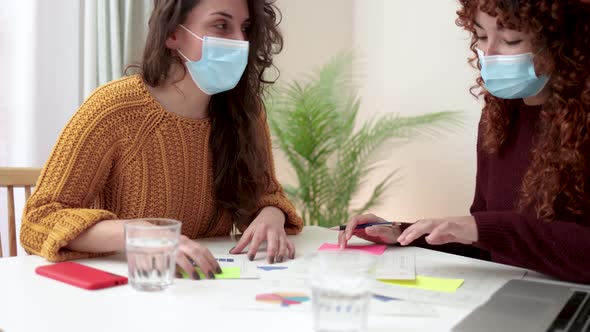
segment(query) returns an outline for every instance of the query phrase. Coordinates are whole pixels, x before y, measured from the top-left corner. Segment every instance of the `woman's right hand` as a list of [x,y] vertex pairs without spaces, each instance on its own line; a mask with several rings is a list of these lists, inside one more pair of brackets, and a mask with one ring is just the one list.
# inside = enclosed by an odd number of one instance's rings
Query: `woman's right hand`
[[180,235],[179,248],[176,259],[177,268],[182,268],[192,279],[200,279],[200,275],[196,272],[195,267],[199,267],[205,276],[206,276],[210,279],[215,279],[215,273],[219,274],[222,272],[218,263],[208,248],[190,239],[184,235]]
[[373,226],[358,230],[354,229],[359,225],[377,222],[385,222],[386,220],[373,214],[365,214],[352,217],[347,223],[345,231],[340,231],[338,237],[338,243],[341,249],[344,249],[353,235],[372,242],[382,244],[393,244],[397,242],[397,239],[401,233],[400,227],[395,225],[389,226]]

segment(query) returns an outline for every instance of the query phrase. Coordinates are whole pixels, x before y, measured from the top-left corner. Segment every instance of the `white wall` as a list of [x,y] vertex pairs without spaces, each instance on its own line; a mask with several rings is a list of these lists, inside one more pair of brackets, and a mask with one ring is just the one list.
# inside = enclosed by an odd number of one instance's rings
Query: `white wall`
[[354,18],[354,0],[278,0],[276,3],[283,15],[283,19],[280,26],[284,36],[285,46],[282,53],[277,56],[276,63],[281,72],[280,80],[284,81],[296,77],[312,68],[322,65],[340,51],[350,49],[353,43],[353,34],[354,28],[352,23]]
[[354,42],[356,51],[360,52],[365,61],[366,75],[361,91],[363,102],[362,117],[367,117],[392,112],[408,116],[444,110],[459,110],[465,112],[465,126],[459,131],[433,140],[420,140],[404,147],[391,150],[391,156],[386,162],[388,169],[401,168],[403,182],[393,190],[389,200],[381,208],[375,209],[376,213],[388,218],[411,221],[427,217],[468,214],[468,209],[472,199],[475,175],[475,146],[480,106],[467,90],[473,84],[476,72],[465,62],[468,56],[468,35],[455,25],[457,0],[420,1],[356,0],[354,12]]

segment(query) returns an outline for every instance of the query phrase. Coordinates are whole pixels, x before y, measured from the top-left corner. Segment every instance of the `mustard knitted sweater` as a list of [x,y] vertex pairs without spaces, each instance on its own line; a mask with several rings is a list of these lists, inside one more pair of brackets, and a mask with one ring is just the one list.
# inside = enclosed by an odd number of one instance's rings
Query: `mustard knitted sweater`
[[[63,130],[41,174],[35,191],[26,204],[20,235],[21,245],[30,253],[40,255],[52,261],[57,261],[97,256],[97,254],[70,251],[64,247],[86,229],[103,220],[148,217],[163,217],[182,221],[182,234],[192,238],[228,235],[233,224],[228,217],[213,221],[216,204],[214,200],[212,160],[215,152],[209,149],[210,121],[184,118],[168,112],[149,93],[140,76],[130,76],[107,84],[97,89],[84,103]],[[268,165],[273,184],[259,203],[259,207],[274,206],[284,211],[286,217],[285,228],[289,234],[299,233],[303,224],[291,203],[287,200],[275,175],[273,160],[270,154]],[[270,134],[267,127],[268,144],[270,144]]]

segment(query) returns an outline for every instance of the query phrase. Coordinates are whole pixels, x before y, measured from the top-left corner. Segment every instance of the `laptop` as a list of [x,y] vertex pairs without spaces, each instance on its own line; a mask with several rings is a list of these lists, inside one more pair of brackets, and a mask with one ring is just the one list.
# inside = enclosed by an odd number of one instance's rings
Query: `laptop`
[[550,332],[567,331],[590,331],[590,286],[557,284],[548,282],[525,280],[510,280],[501,288],[485,303],[474,310],[452,329],[457,332],[472,331],[546,331]]

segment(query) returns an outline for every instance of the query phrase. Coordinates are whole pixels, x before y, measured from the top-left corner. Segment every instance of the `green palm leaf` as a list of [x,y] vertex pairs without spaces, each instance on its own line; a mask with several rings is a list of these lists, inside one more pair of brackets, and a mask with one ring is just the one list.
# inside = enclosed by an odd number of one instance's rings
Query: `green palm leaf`
[[416,138],[435,138],[460,128],[463,123],[458,112],[439,112],[411,117],[406,117],[389,114],[359,124],[356,119],[362,105],[355,85],[354,56],[350,53],[341,53],[325,65],[305,75],[303,80],[295,80],[285,85],[271,89],[265,101],[270,125],[278,146],[284,153],[297,177],[297,185],[284,185],[285,192],[299,210],[306,224],[317,224],[327,227],[343,223],[353,214],[363,213],[381,204],[392,186],[400,181],[397,169],[391,171],[375,185],[369,198],[357,208],[352,208],[352,203],[375,169],[383,166],[376,157],[381,149],[389,151]]

